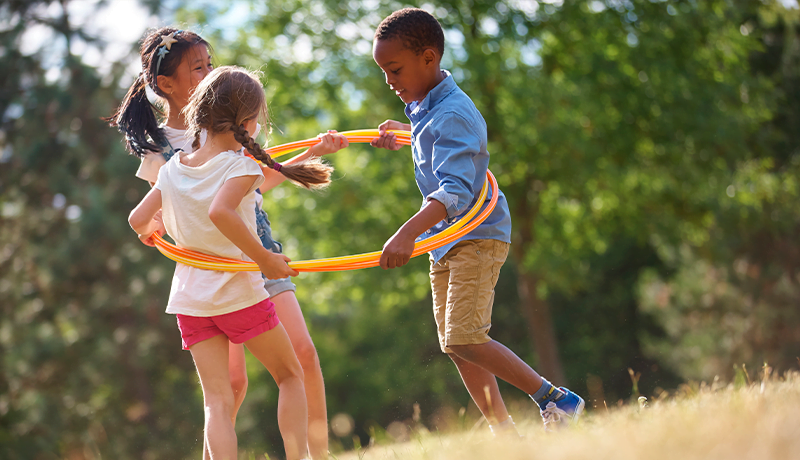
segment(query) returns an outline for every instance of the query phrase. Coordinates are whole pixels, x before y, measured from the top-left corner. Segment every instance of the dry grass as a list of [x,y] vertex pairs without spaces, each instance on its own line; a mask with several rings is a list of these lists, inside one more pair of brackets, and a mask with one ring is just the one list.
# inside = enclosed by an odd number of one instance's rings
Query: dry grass
[[571,459],[658,460],[800,459],[800,374],[792,373],[780,378],[737,388],[732,385],[725,387],[686,385],[677,395],[650,402],[644,409],[634,405],[608,410],[597,410],[584,416],[580,423],[570,429],[552,434],[542,432],[540,420],[517,420],[518,430],[526,437],[521,440],[493,439],[485,429],[471,433],[467,431],[448,435],[416,434],[411,442],[374,446],[338,455],[338,460],[411,460],[418,459],[435,460],[552,459],[567,460]]

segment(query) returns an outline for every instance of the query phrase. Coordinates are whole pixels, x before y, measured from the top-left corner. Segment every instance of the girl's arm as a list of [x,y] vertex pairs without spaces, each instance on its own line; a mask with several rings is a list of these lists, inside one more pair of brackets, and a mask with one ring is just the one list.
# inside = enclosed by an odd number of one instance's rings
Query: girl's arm
[[235,211],[247,193],[252,193],[251,188],[257,176],[239,176],[226,181],[215,197],[209,209],[209,217],[222,234],[232,242],[256,263],[267,278],[276,279],[299,275],[299,273],[288,266],[289,258],[281,254],[273,253],[263,247],[261,243],[250,232],[245,223]]
[[152,188],[138,205],[130,213],[128,221],[133,230],[138,234],[140,240],[145,244],[149,246],[154,246],[152,239],[152,235],[157,232],[163,236],[165,230],[160,217],[160,212],[162,204],[162,197],[160,189]]
[[[311,147],[306,151],[286,161],[282,164],[293,164],[314,157],[318,157],[333,153],[349,146],[349,142],[345,136],[329,129],[328,133],[321,134],[317,136],[321,142]],[[265,179],[258,189],[263,193],[279,185],[287,179],[279,172],[260,163]]]

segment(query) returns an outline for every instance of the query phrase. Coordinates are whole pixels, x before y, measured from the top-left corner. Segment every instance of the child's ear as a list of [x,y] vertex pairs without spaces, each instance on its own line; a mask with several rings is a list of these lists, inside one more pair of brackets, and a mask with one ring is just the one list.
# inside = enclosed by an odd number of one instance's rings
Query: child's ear
[[174,91],[172,78],[162,75],[158,75],[156,79],[157,79],[157,84],[159,89],[165,94],[170,95]]
[[423,52],[423,57],[425,65],[429,65],[434,64],[436,63],[438,59],[438,54],[432,49],[434,48],[426,48]]

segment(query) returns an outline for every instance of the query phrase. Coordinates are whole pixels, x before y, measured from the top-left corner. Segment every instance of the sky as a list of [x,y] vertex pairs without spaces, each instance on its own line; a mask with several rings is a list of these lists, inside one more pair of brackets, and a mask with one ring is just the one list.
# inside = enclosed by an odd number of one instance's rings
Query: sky
[[[92,44],[76,38],[70,45],[72,54],[80,57],[88,65],[98,68],[101,74],[107,74],[112,63],[121,60],[128,60],[128,72],[132,77],[139,73],[140,67],[136,54],[130,52],[147,29],[169,24],[172,20],[171,14],[168,13],[178,0],[166,0],[166,13],[158,17],[153,15],[136,0],[71,0],[66,2],[67,12],[71,23],[77,26],[82,26],[86,32],[101,39],[98,44]],[[66,42],[45,25],[34,25],[29,27],[23,35],[19,50],[27,55],[43,51],[48,81],[55,81],[60,77],[61,61]],[[213,28],[223,30],[233,30],[246,10],[255,4],[249,2],[238,0],[223,14],[214,18]],[[36,9],[35,14],[41,17],[55,18],[62,16],[62,7],[59,1]],[[15,22],[15,18],[3,17],[3,11],[0,6],[0,30],[4,29]],[[195,0],[192,6],[200,8],[203,4],[218,7],[219,2],[212,0]],[[798,0],[778,0],[789,8],[798,8]],[[510,0],[517,5],[533,0]],[[559,3],[554,0],[546,0],[545,3]],[[367,2],[374,0],[361,0]]]

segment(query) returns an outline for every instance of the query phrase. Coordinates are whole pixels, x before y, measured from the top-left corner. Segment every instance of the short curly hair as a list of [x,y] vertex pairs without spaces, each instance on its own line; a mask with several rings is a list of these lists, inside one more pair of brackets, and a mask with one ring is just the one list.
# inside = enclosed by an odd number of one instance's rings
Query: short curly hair
[[400,39],[406,48],[417,54],[422,53],[425,48],[431,47],[437,50],[441,56],[444,52],[444,34],[440,23],[429,13],[419,8],[404,8],[393,13],[382,21],[376,30],[374,38],[378,40]]

